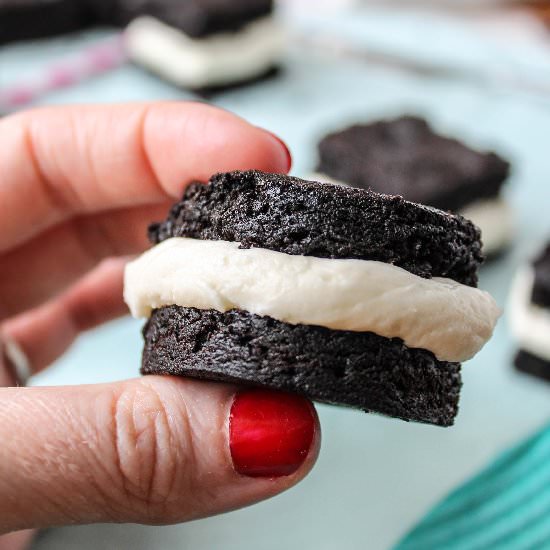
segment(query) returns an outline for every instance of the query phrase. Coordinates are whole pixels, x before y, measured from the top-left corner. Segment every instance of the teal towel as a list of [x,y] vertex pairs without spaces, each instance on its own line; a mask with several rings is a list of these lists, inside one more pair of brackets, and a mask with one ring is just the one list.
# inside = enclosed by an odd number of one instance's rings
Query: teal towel
[[453,492],[440,503],[396,546],[394,550],[505,550],[550,549],[550,424],[526,442],[506,452],[481,473]]

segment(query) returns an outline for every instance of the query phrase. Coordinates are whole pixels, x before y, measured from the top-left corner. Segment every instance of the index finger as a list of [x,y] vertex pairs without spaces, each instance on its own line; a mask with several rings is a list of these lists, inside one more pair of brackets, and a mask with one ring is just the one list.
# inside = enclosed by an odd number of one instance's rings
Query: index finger
[[225,111],[203,104],[188,102],[165,102],[102,106],[78,106],[33,110],[2,119],[0,123],[0,197],[2,228],[0,235],[0,251],[6,250],[26,240],[47,228],[75,215],[161,202],[168,197],[179,197],[185,185],[193,180],[206,181],[214,172],[253,168],[274,172],[287,172],[290,167],[290,156],[284,144],[271,134]]

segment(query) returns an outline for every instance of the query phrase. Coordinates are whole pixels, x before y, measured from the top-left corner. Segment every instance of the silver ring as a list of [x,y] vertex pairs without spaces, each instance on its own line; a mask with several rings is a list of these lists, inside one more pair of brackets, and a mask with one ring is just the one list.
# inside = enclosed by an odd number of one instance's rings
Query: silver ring
[[12,339],[3,335],[0,339],[0,352],[1,356],[5,361],[7,367],[15,378],[17,386],[25,387],[32,375],[32,370],[28,358],[18,343]]

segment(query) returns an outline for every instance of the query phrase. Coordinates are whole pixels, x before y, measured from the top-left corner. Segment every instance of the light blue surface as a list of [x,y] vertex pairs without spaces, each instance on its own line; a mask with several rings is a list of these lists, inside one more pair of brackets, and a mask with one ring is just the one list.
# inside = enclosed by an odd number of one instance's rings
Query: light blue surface
[[424,550],[428,548],[443,548],[447,550],[483,550],[489,548],[493,550],[542,550],[550,548],[550,424],[524,443],[503,454],[485,470],[450,495],[432,511],[426,517],[394,550]]
[[[145,548],[240,549],[389,549],[436,501],[483,466],[497,452],[523,438],[550,418],[550,387],[515,373],[510,365],[515,347],[503,318],[491,343],[473,360],[465,365],[461,412],[454,427],[446,430],[326,407],[319,407],[324,439],[319,463],[310,477],[293,490],[270,501],[242,511],[181,526],[158,528],[127,526],[84,527],[51,531],[37,546],[40,550]],[[439,128],[477,145],[496,148],[514,161],[514,173],[508,193],[517,211],[518,237],[511,254],[483,270],[481,286],[491,291],[503,307],[514,269],[550,232],[550,139],[550,99],[540,94],[530,94],[494,85],[485,87],[456,80],[427,80],[406,72],[394,72],[381,67],[330,58],[324,59],[320,52],[291,50],[283,78],[216,98],[216,103],[284,137],[295,155],[295,174],[306,175],[314,166],[316,141],[326,131],[353,121],[409,112],[425,115]],[[393,20],[376,14],[371,17],[343,19],[333,27],[361,38],[361,28],[377,47],[387,47],[388,37],[394,35],[402,53],[421,56],[430,51],[442,62],[476,67],[480,58],[487,56],[489,62],[507,59],[477,36],[475,43],[464,39],[470,32],[456,29],[446,34],[438,25],[403,17]],[[36,381],[41,384],[72,384],[114,380],[137,375],[140,354],[139,323],[124,319],[81,338],[70,353]],[[183,97],[182,93],[129,65],[94,81],[47,98],[49,103],[118,101]],[[0,83],[12,81],[85,40],[53,40],[46,45],[29,45],[0,51]]]

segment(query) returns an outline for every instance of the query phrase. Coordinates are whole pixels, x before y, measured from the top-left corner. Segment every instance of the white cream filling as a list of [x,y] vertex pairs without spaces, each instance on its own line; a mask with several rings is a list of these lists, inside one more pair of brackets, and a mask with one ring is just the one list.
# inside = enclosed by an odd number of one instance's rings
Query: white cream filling
[[504,248],[512,241],[515,229],[513,212],[508,202],[503,197],[498,197],[493,199],[480,200],[469,205],[460,211],[461,215],[470,220],[481,230],[483,247],[483,253],[488,254],[496,253]]
[[396,266],[377,261],[330,259],[291,255],[264,249],[239,249],[239,243],[220,241],[207,241],[173,237],[156,246],[128,265],[125,274],[125,299],[134,317],[148,317],[153,309],[170,305],[225,311],[237,309],[292,324],[318,325],[337,330],[369,331],[388,338],[399,337],[410,347],[431,350],[440,361],[464,361],[476,354],[491,336],[500,312],[492,297],[487,293],[444,278],[424,279]]
[[534,272],[532,267],[520,269],[515,278],[510,295],[510,322],[513,333],[520,347],[526,351],[546,361],[550,361],[550,310],[536,305],[531,302],[531,297],[534,281]]
[[345,187],[351,187],[351,185],[340,180],[331,177],[323,173],[315,172],[310,175],[309,180]]
[[142,64],[169,80],[183,87],[197,88],[227,84],[261,75],[280,60],[285,44],[285,39],[283,29],[272,15],[252,22],[239,31],[230,33],[220,33],[196,39],[152,17],[144,16],[133,21],[126,30],[126,45],[129,56],[136,62]]
[[[515,228],[513,212],[507,201],[501,197],[497,197],[492,199],[485,199],[474,202],[463,209],[458,213],[470,220],[481,230],[482,234],[483,250],[485,254],[490,254],[497,253],[508,245],[512,240]],[[335,179],[323,173],[314,173],[311,177],[312,180],[343,186],[350,186],[344,182]]]

